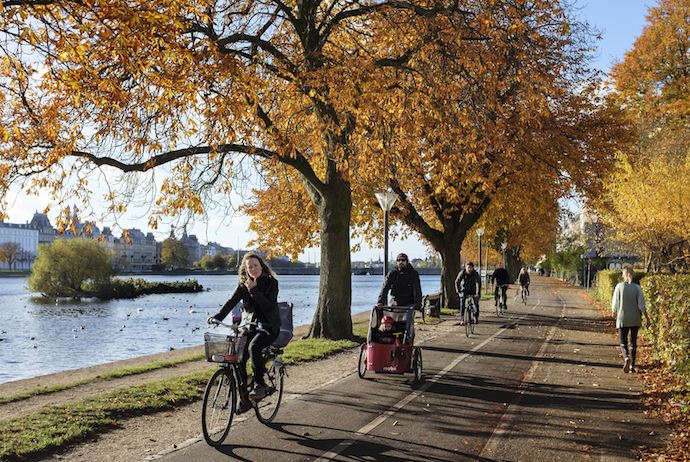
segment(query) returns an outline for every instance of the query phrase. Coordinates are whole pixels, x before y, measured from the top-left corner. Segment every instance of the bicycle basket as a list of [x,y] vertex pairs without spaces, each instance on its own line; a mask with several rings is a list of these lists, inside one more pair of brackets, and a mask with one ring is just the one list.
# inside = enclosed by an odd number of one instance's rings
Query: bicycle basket
[[207,361],[215,362],[238,363],[242,361],[247,337],[243,335],[238,336],[225,334],[220,334],[209,332],[204,333],[205,355]]

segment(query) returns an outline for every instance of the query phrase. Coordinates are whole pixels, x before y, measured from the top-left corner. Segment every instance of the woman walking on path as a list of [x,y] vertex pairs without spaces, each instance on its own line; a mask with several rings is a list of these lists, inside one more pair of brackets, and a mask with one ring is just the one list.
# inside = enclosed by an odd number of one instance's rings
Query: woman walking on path
[[[633,283],[633,270],[631,266],[627,265],[623,268],[623,275],[624,281],[616,285],[612,300],[612,313],[616,320],[616,327],[619,331],[620,345],[621,350],[624,356],[624,372],[635,372],[637,345],[637,335],[641,322],[643,313],[645,317],[647,328],[651,324],[647,313],[645,310],[645,302],[641,287],[637,284]],[[631,348],[629,353],[628,346],[628,333],[630,333],[630,338]]]

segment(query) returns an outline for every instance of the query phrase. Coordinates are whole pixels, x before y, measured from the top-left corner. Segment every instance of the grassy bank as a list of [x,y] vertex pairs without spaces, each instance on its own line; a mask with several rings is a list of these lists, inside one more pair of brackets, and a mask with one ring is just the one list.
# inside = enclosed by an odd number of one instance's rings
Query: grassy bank
[[[78,402],[57,406],[50,406],[24,417],[0,422],[0,460],[9,462],[30,459],[39,455],[57,451],[78,443],[99,433],[110,430],[122,419],[170,409],[200,399],[206,382],[215,369],[210,366],[208,370],[170,379],[142,384],[94,396]],[[354,339],[350,340],[331,341],[320,339],[295,339],[285,349],[283,358],[288,365],[319,359],[359,345],[367,333],[367,321],[361,321],[354,324]]]
[[159,361],[155,361],[144,365],[122,368],[85,379],[67,383],[44,387],[39,387],[25,392],[19,393],[5,397],[0,397],[0,405],[24,400],[36,396],[48,394],[71,389],[80,386],[101,381],[129,376],[148,372],[159,369],[173,367],[188,362],[200,360],[204,358],[204,354],[197,354],[171,360]]

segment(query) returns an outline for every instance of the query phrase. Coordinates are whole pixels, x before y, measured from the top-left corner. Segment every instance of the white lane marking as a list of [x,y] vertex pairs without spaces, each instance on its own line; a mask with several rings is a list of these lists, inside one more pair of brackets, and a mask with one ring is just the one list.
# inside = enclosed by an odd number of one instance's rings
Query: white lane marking
[[475,460],[478,461],[493,459],[497,452],[499,445],[505,443],[502,439],[507,438],[509,434],[515,414],[509,412],[511,408],[519,404],[525,394],[536,371],[541,364],[547,347],[548,347],[561,321],[564,317],[567,305],[561,296],[556,294],[562,305],[561,313],[558,320],[550,329],[548,333],[528,371],[523,378],[517,389],[517,394],[511,402],[505,409],[504,414],[481,452]]
[[[462,354],[457,357],[441,371],[419,388],[408,395],[399,401],[375,419],[355,432],[357,436],[365,436],[385,421],[395,413],[427,390],[430,386],[438,381],[461,362],[483,347],[512,326],[527,317],[529,313],[509,322],[509,325],[501,329],[492,335],[468,352]],[[333,448],[320,456],[313,462],[327,462],[332,460],[338,456],[351,445],[357,441],[353,439],[350,439],[342,441]],[[541,303],[541,299],[531,308],[530,312],[534,311]]]
[[[150,455],[144,458],[142,462],[149,462],[161,459],[166,456],[190,446],[196,443],[203,441],[203,436],[201,434],[188,439],[180,443],[174,444],[170,447],[162,450],[155,454]],[[350,371],[337,376],[330,380],[301,393],[286,393],[283,398],[282,403],[288,402],[292,400],[303,398],[322,388],[326,387],[347,377],[356,373],[356,371]],[[249,419],[253,413],[249,412],[244,415],[234,417],[232,425],[234,426]],[[435,334],[420,342],[420,345],[437,338],[440,334]],[[221,431],[225,428],[221,428],[216,431]],[[216,429],[214,429],[214,434]]]

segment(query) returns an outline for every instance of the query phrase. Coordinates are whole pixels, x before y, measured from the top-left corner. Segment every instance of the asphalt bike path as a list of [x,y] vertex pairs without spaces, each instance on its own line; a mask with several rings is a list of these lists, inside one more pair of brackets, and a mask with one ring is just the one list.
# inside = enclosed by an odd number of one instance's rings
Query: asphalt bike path
[[642,412],[638,396],[641,386],[631,374],[622,374],[613,336],[604,329],[600,313],[564,284],[536,277],[526,306],[513,296],[505,317],[496,318],[492,302],[482,301],[480,321],[474,336],[468,339],[460,325],[422,345],[425,383],[414,387],[412,373],[403,376],[367,373],[363,381],[356,374],[357,363],[352,364],[352,373],[308,394],[284,401],[273,425],[261,425],[253,416],[235,424],[221,447],[211,448],[203,441],[189,442],[175,452],[154,458],[167,461],[358,461],[541,461],[636,460],[638,446],[656,444],[665,430]]

